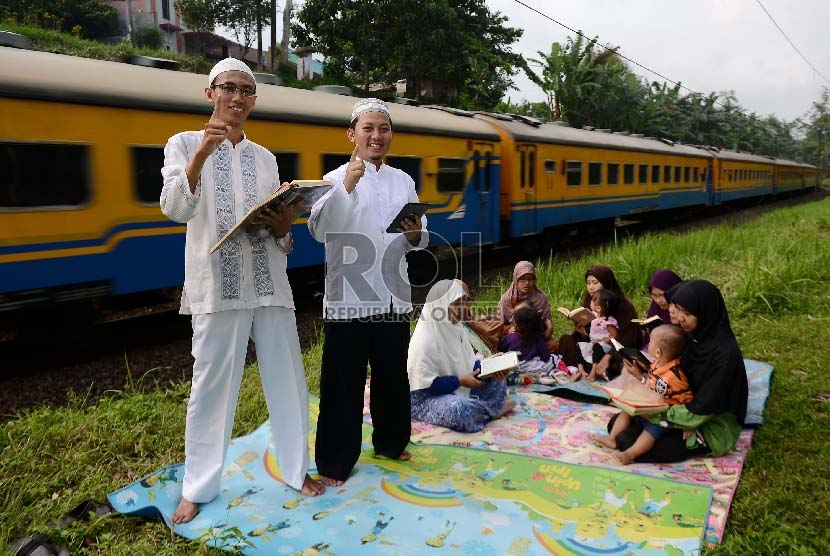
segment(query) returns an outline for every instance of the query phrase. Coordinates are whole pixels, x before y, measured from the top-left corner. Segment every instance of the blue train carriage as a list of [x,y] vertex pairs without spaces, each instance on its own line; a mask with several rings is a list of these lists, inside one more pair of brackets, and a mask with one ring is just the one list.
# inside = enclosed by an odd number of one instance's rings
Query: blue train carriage
[[[183,278],[184,225],[169,221],[158,208],[164,145],[168,137],[182,130],[202,128],[212,108],[204,98],[205,76],[89,59],[0,47],[0,159],[5,169],[0,200],[0,310],[20,308],[30,304],[125,294],[181,285]],[[491,193],[487,174],[498,176],[498,135],[483,122],[435,110],[397,105],[392,107],[396,136],[389,162],[412,174],[424,200],[434,204],[429,227],[457,244],[461,231],[485,230],[485,240],[498,239],[498,220],[490,218],[487,194],[498,196],[497,188]],[[276,153],[283,180],[317,178],[348,160],[352,149],[344,134],[354,98],[260,84],[257,105],[246,128],[251,138]],[[310,237],[303,218],[295,226],[296,250],[289,259],[291,267],[322,264],[323,247]],[[478,156],[481,162],[487,173],[477,171]]]
[[716,150],[715,159],[715,169],[714,173],[717,178],[714,182],[712,196],[715,205],[731,201],[753,197],[761,197],[775,193],[775,162],[772,158],[746,153],[727,150]]
[[713,154],[708,150],[623,132],[613,133],[609,130],[575,129],[559,123],[542,123],[529,118],[479,114],[499,131],[502,139],[501,190],[501,209],[512,237],[538,233],[552,227],[642,213],[710,203],[710,185]]

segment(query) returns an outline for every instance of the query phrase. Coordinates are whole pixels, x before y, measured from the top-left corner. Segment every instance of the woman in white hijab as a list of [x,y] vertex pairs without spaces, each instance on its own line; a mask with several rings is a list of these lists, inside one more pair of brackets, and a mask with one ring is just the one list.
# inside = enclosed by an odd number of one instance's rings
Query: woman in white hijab
[[516,404],[512,399],[507,401],[505,379],[507,373],[499,373],[487,382],[477,380],[480,364],[460,323],[466,314],[467,287],[459,280],[441,280],[432,286],[410,342],[407,365],[410,389],[412,419],[445,427],[462,432],[475,432],[481,430],[487,422],[508,412]]

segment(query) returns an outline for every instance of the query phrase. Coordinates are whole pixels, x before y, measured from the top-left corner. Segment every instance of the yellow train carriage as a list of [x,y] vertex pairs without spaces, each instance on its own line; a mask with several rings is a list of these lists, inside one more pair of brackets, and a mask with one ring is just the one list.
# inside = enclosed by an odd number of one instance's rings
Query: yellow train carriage
[[716,153],[714,172],[717,178],[713,184],[713,203],[717,204],[748,197],[754,197],[772,194],[774,190],[774,163],[772,159],[756,155],[727,150],[720,150]]
[[576,129],[554,123],[540,123],[527,118],[511,118],[494,115],[478,115],[499,130],[502,142],[501,204],[503,217],[509,221],[511,236],[537,233],[549,227],[690,205],[706,205],[709,201],[707,183],[713,157],[709,151],[666,141],[603,130]]
[[[45,300],[42,291],[50,291],[49,300],[107,293],[121,294],[182,284],[184,226],[165,219],[158,206],[164,145],[168,137],[180,131],[202,128],[212,109],[203,92],[207,84],[206,76],[52,54],[0,48],[0,158],[9,169],[0,191],[0,309],[18,307],[32,300]],[[431,229],[450,242],[458,242],[462,232],[479,230],[492,209],[482,202],[483,183],[498,175],[499,137],[485,122],[440,111],[394,104],[391,108],[395,138],[388,162],[408,172],[416,182],[422,199],[433,204],[429,216]],[[345,132],[354,98],[259,84],[257,104],[245,129],[250,138],[275,152],[283,180],[317,178],[348,160],[352,149]],[[322,246],[310,237],[302,220],[295,225],[296,252],[289,258],[291,267],[322,263]],[[498,236],[498,218],[489,233]]]

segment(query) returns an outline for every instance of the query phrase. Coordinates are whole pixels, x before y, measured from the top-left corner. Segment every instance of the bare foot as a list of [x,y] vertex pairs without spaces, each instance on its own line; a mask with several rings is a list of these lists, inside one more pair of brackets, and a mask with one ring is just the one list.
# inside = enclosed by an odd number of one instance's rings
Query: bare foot
[[500,418],[510,412],[516,405],[516,401],[512,399],[506,399],[501,409],[496,418]]
[[319,477],[320,482],[327,486],[335,487],[343,485],[346,482],[343,480],[339,480],[321,475]]
[[198,504],[189,501],[182,497],[180,502],[173,515],[172,520],[173,524],[181,524],[189,522],[198,514],[199,510]]
[[609,435],[597,435],[593,434],[589,436],[592,440],[608,448],[613,449],[617,449],[616,440]]
[[325,492],[325,487],[321,481],[316,480],[312,478],[308,475],[306,475],[301,491],[303,495],[310,497],[314,497],[319,495]]
[[405,450],[395,459],[397,459],[403,461],[410,461],[412,457],[411,453]]
[[634,462],[634,458],[627,451],[617,452],[617,453],[613,454],[614,459],[621,465],[626,465],[630,464]]

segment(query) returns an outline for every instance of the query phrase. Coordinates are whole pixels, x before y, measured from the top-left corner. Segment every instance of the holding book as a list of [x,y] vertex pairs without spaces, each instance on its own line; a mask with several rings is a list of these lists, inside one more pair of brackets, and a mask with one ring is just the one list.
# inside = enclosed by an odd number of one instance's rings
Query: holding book
[[[631,425],[632,420],[640,420],[644,428],[637,440],[628,449],[615,454],[615,460],[624,465],[631,463],[639,456],[648,452],[668,428],[637,416],[641,414],[650,414],[665,411],[672,405],[690,403],[693,397],[687,378],[680,368],[680,356],[686,346],[686,337],[681,328],[665,324],[654,329],[648,351],[655,359],[646,375],[641,377],[641,381],[660,397],[652,401],[636,396],[625,397],[625,387],[616,397],[612,395],[612,403],[624,410],[617,417],[608,435],[593,435],[592,439],[609,448],[617,449],[617,436]],[[658,402],[661,397],[663,405]]]

